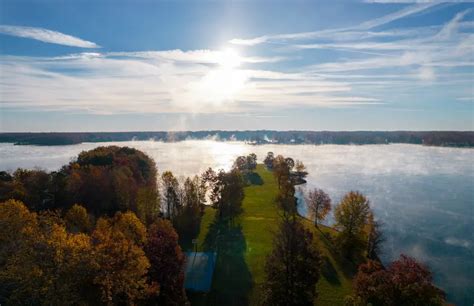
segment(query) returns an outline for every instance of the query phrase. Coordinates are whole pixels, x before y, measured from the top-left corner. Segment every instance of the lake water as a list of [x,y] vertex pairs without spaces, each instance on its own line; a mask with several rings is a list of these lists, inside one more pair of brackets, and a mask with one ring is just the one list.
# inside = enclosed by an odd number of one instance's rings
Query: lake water
[[[435,274],[435,282],[447,291],[449,300],[457,305],[473,305],[474,298],[474,149],[428,147],[401,144],[353,146],[339,145],[264,145],[254,146],[239,142],[218,142],[210,141],[187,141],[176,143],[153,142],[87,143],[77,145],[48,147],[30,146],[14,146],[10,144],[0,144],[0,170],[13,170],[19,167],[28,168],[38,167],[49,170],[55,170],[67,163],[80,152],[102,145],[114,144],[134,147],[145,152],[156,161],[159,171],[172,170],[177,176],[188,176],[201,173],[209,167],[229,169],[235,157],[254,152],[261,162],[268,151],[302,160],[309,171],[308,182],[302,189],[317,187],[327,191],[336,204],[348,190],[358,190],[368,196],[378,219],[383,221],[386,240],[382,257],[385,262],[397,258],[401,252],[427,263]],[[299,210],[304,213],[305,209],[303,204]]]

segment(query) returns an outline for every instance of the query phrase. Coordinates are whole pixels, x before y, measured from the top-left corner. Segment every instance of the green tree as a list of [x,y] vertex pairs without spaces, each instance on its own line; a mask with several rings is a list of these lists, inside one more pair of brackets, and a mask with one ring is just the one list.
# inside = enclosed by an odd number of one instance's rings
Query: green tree
[[317,294],[315,290],[315,286],[319,279],[320,263],[321,265],[320,255],[315,247],[312,235],[303,225],[295,214],[285,214],[274,237],[274,245],[273,249],[267,258],[265,266],[266,277],[264,285],[263,305],[283,305],[287,306],[296,305],[313,305]]
[[335,207],[335,214],[336,228],[340,230],[337,239],[338,245],[347,257],[352,257],[356,252],[364,249],[367,239],[367,234],[365,231],[369,216],[371,213],[369,202],[365,196],[358,192],[351,191],[345,195],[339,204]]
[[180,235],[186,237],[195,237],[199,230],[201,220],[204,210],[204,202],[205,190],[202,189],[203,185],[197,175],[193,179],[189,178],[186,179],[183,185],[183,204],[182,209],[175,226]]
[[274,154],[273,152],[268,152],[267,155],[264,160],[264,163],[268,169],[272,169],[273,168]]
[[255,153],[251,153],[246,157],[247,163],[247,169],[250,171],[255,170],[257,165],[257,155]]

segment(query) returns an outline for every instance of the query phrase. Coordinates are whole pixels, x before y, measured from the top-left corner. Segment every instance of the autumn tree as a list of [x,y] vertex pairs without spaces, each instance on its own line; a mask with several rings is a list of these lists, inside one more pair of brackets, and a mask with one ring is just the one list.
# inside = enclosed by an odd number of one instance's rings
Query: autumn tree
[[91,218],[84,207],[78,204],[74,204],[66,213],[64,216],[64,220],[66,224],[68,231],[76,233],[80,232],[84,233],[88,233],[92,231],[93,225]]
[[[57,188],[55,195],[56,202],[61,198],[67,203],[56,203],[62,207],[68,207],[75,203],[82,203],[88,211],[96,216],[106,214],[112,216],[115,212],[131,210],[137,213],[137,199],[139,191],[146,189],[155,195],[157,188],[157,172],[155,162],[141,151],[126,147],[110,146],[106,147],[99,147],[89,151],[81,152],[76,160],[61,169],[60,174],[55,175],[57,183],[64,184],[64,190],[69,194],[66,198],[61,192],[61,188]],[[159,197],[149,197],[145,203],[154,207],[158,206]]]
[[277,181],[279,188],[281,189],[283,183],[290,180],[290,169],[286,159],[281,155],[279,155],[274,158],[273,163],[272,170],[273,168],[273,173]]
[[0,201],[5,201],[11,199],[15,199],[23,202],[30,210],[38,211],[52,206],[53,196],[50,192],[51,186],[51,179],[48,173],[42,170],[34,169],[36,170],[29,170],[18,168],[11,176],[9,173],[3,172],[3,174],[0,178]]
[[144,224],[149,225],[158,219],[161,215],[160,208],[161,210],[160,201],[160,194],[158,189],[152,188],[139,188],[137,192],[136,203],[136,214],[139,218]]
[[184,273],[185,257],[178,243],[178,236],[170,222],[166,220],[160,219],[151,225],[148,231],[148,238],[145,250],[151,265],[148,273],[148,277],[151,283],[159,284],[159,295],[154,299],[158,305],[187,305],[187,300],[184,288]]
[[348,305],[366,305],[370,304],[376,306],[423,305],[445,305],[445,295],[443,291],[432,284],[432,274],[426,266],[407,256],[401,255],[399,259],[391,263],[386,270],[378,261],[370,260],[366,263],[359,266],[358,272],[354,279],[354,294],[346,300]]
[[312,234],[306,229],[295,214],[285,214],[274,237],[273,249],[266,259],[265,270],[266,276],[264,286],[263,305],[280,305],[284,306],[297,305],[313,305],[316,295],[315,286],[319,279],[320,263],[320,255],[314,245]]
[[100,291],[100,297],[103,303],[111,305],[126,303],[131,304],[140,300],[148,297],[150,293],[146,275],[150,264],[142,248],[146,241],[146,229],[136,216],[132,213],[123,214],[119,213],[112,218],[100,218],[97,222],[95,230],[92,234],[92,238],[94,242],[94,262],[97,269],[93,281]]
[[371,212],[369,202],[365,196],[358,192],[351,191],[344,196],[340,203],[336,206],[334,215],[336,223],[335,226],[340,231],[337,238],[338,245],[347,257],[352,257],[356,251],[359,251],[365,248],[366,240],[367,236],[364,230],[368,222],[368,217]]
[[306,167],[302,161],[298,160],[296,160],[295,165],[296,172],[300,173],[304,173],[306,171]]
[[314,226],[318,227],[318,223],[324,220],[330,211],[331,209],[331,200],[328,194],[322,190],[317,188],[310,191],[305,195],[305,199],[308,209],[309,215],[314,222]]
[[90,238],[84,234],[68,233],[64,225],[56,222],[57,218],[54,214],[38,214],[29,212],[25,205],[17,201],[11,200],[0,204],[0,225],[2,229],[0,237],[0,302],[8,304],[36,304],[63,305],[65,300],[72,304],[87,304],[88,300],[87,284],[90,284],[93,267],[91,259],[92,251]]

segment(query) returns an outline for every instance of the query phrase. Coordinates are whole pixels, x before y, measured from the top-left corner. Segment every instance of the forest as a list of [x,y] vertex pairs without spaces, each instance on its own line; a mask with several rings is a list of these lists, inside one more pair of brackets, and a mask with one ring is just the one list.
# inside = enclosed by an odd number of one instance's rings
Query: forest
[[[257,155],[239,156],[229,171],[209,169],[193,177],[177,178],[170,170],[159,173],[153,160],[142,152],[129,147],[108,146],[82,152],[68,164],[53,172],[19,169],[13,172],[0,172],[0,304],[5,305],[311,305],[445,305],[445,293],[433,284],[433,274],[423,263],[402,254],[399,259],[384,265],[378,256],[383,250],[383,221],[373,214],[369,198],[357,191],[349,191],[336,205],[324,190],[316,189],[304,193],[310,213],[308,219],[298,214],[295,192],[307,174],[304,162],[268,152],[263,164],[257,164]],[[185,289],[186,252],[192,240],[202,240],[204,246],[218,244],[218,259],[211,293],[193,292]],[[331,279],[330,267],[342,268],[349,281],[348,290],[338,290],[336,302],[326,302],[322,299],[327,293],[321,283]],[[244,259],[229,250],[239,244],[239,237],[255,248],[244,247]],[[222,237],[233,237],[234,241],[212,241],[214,229]],[[335,223],[331,228],[323,224],[331,210],[334,214]],[[272,231],[254,231],[263,224],[272,225]],[[244,287],[236,280],[245,280]],[[251,196],[256,202],[249,204]]]
[[280,131],[270,130],[236,131],[210,130],[208,131],[195,131],[167,132],[163,131],[151,132],[87,132],[65,133],[0,133],[0,143],[13,143],[19,145],[66,145],[87,142],[107,142],[114,141],[149,140],[171,142],[193,139],[199,140],[206,139],[212,139],[226,141],[236,140],[249,142],[255,144],[277,143],[282,144],[355,144],[359,145],[370,144],[384,144],[397,143],[416,144],[429,146],[474,147],[474,132],[470,131],[343,131]]

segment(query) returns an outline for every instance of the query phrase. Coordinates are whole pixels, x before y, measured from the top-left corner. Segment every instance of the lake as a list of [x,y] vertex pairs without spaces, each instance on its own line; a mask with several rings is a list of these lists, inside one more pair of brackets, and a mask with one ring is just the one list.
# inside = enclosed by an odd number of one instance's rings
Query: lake
[[[403,144],[354,146],[346,145],[251,145],[240,142],[220,142],[209,140],[190,140],[176,143],[145,141],[110,143],[86,143],[77,145],[48,147],[32,146],[15,146],[11,144],[0,144],[0,170],[13,170],[19,167],[28,168],[38,167],[48,170],[55,170],[67,163],[80,152],[102,145],[117,145],[134,147],[145,152],[155,160],[159,171],[172,170],[177,176],[188,176],[201,173],[209,167],[229,169],[237,156],[255,152],[261,162],[268,151],[298,159],[304,162],[309,172],[307,184],[302,186],[302,190],[315,187],[323,188],[336,204],[347,191],[359,190],[369,198],[377,218],[383,222],[386,239],[382,259],[386,262],[396,258],[402,253],[412,256],[429,265],[435,275],[435,282],[448,292],[448,300],[459,305],[473,305],[474,298],[474,149],[430,147]],[[306,210],[302,201],[299,210],[303,215]]]

